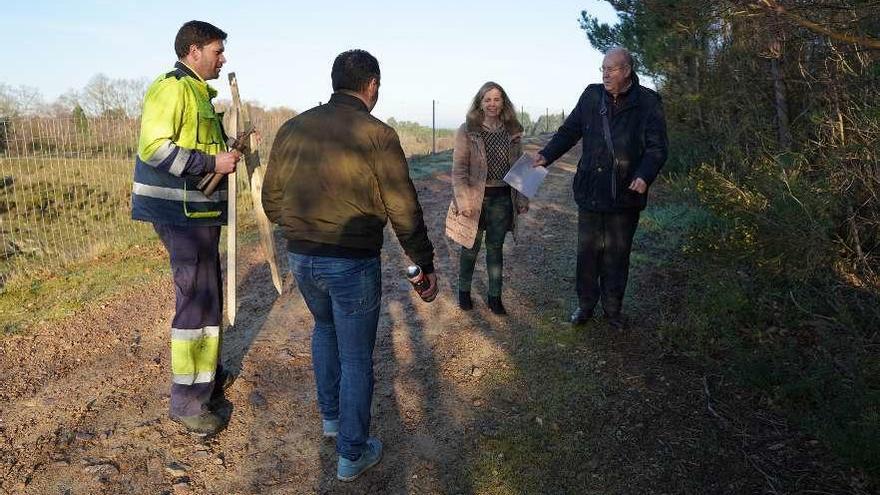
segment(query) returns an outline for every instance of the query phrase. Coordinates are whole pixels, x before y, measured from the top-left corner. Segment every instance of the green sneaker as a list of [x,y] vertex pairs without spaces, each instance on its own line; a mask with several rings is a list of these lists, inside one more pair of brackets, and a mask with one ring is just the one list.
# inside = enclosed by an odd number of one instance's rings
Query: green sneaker
[[223,429],[224,424],[222,419],[216,414],[209,412],[202,412],[201,414],[192,416],[170,416],[172,420],[184,426],[189,433],[199,436],[205,437],[214,435]]

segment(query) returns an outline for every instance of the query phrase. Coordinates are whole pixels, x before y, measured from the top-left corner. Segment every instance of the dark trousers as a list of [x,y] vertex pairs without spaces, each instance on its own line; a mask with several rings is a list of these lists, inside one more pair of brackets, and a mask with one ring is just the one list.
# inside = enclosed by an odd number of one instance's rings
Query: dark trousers
[[172,379],[170,402],[170,413],[174,416],[194,416],[205,410],[212,394],[219,365],[220,343],[220,326],[222,311],[222,291],[219,249],[220,227],[189,227],[159,224],[153,225],[169,254],[176,296],[175,312],[171,327],[171,357]]
[[460,253],[459,290],[470,292],[474,272],[484,233],[486,240],[486,261],[488,281],[488,295],[494,297],[500,297],[502,290],[503,258],[503,246],[506,235],[511,226],[513,219],[513,207],[509,187],[501,188],[487,188],[482,205],[477,236],[472,249],[462,247]]
[[630,211],[618,213],[601,213],[579,210],[578,221],[577,273],[576,288],[580,307],[590,313],[600,299],[606,316],[614,316],[620,314],[628,277],[628,272],[633,238],[640,215],[640,211]]

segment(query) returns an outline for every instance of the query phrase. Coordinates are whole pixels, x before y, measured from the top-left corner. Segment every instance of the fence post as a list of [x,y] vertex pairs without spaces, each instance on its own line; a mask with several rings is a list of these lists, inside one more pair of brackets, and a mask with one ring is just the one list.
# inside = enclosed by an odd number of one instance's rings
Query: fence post
[[436,100],[432,100],[432,155],[436,153]]
[[0,119],[0,153],[4,153],[7,148],[7,129],[8,121],[5,117]]

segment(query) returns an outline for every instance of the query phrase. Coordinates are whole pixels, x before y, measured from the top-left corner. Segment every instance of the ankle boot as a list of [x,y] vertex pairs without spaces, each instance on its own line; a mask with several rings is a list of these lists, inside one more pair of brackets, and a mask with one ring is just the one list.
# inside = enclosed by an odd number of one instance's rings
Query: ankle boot
[[488,296],[487,304],[492,313],[499,315],[506,315],[507,313],[501,301],[501,298],[499,297]]
[[472,309],[473,307],[471,296],[471,291],[463,291],[459,290],[458,295],[458,304],[461,309],[467,311]]

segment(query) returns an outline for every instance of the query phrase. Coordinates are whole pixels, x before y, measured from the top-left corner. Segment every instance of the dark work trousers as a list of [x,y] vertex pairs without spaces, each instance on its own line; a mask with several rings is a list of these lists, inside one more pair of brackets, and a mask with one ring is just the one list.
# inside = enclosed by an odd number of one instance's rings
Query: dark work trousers
[[470,292],[473,276],[484,233],[486,240],[486,261],[488,281],[488,295],[494,297],[500,297],[502,290],[503,258],[503,246],[506,235],[510,229],[513,221],[513,206],[509,187],[488,187],[484,196],[479,222],[479,229],[474,244],[471,248],[462,247],[460,253],[459,290]]
[[170,399],[170,412],[173,417],[197,415],[206,410],[214,388],[216,374],[219,370],[220,328],[222,309],[222,292],[219,248],[220,226],[189,227],[160,224],[153,225],[169,254],[176,297],[176,308],[172,323],[171,336],[171,357],[172,379]]
[[578,234],[576,290],[581,308],[590,314],[601,297],[604,313],[608,316],[620,315],[627,282],[632,243],[640,214],[639,210],[616,213],[602,213],[586,211],[581,209],[578,214]]

